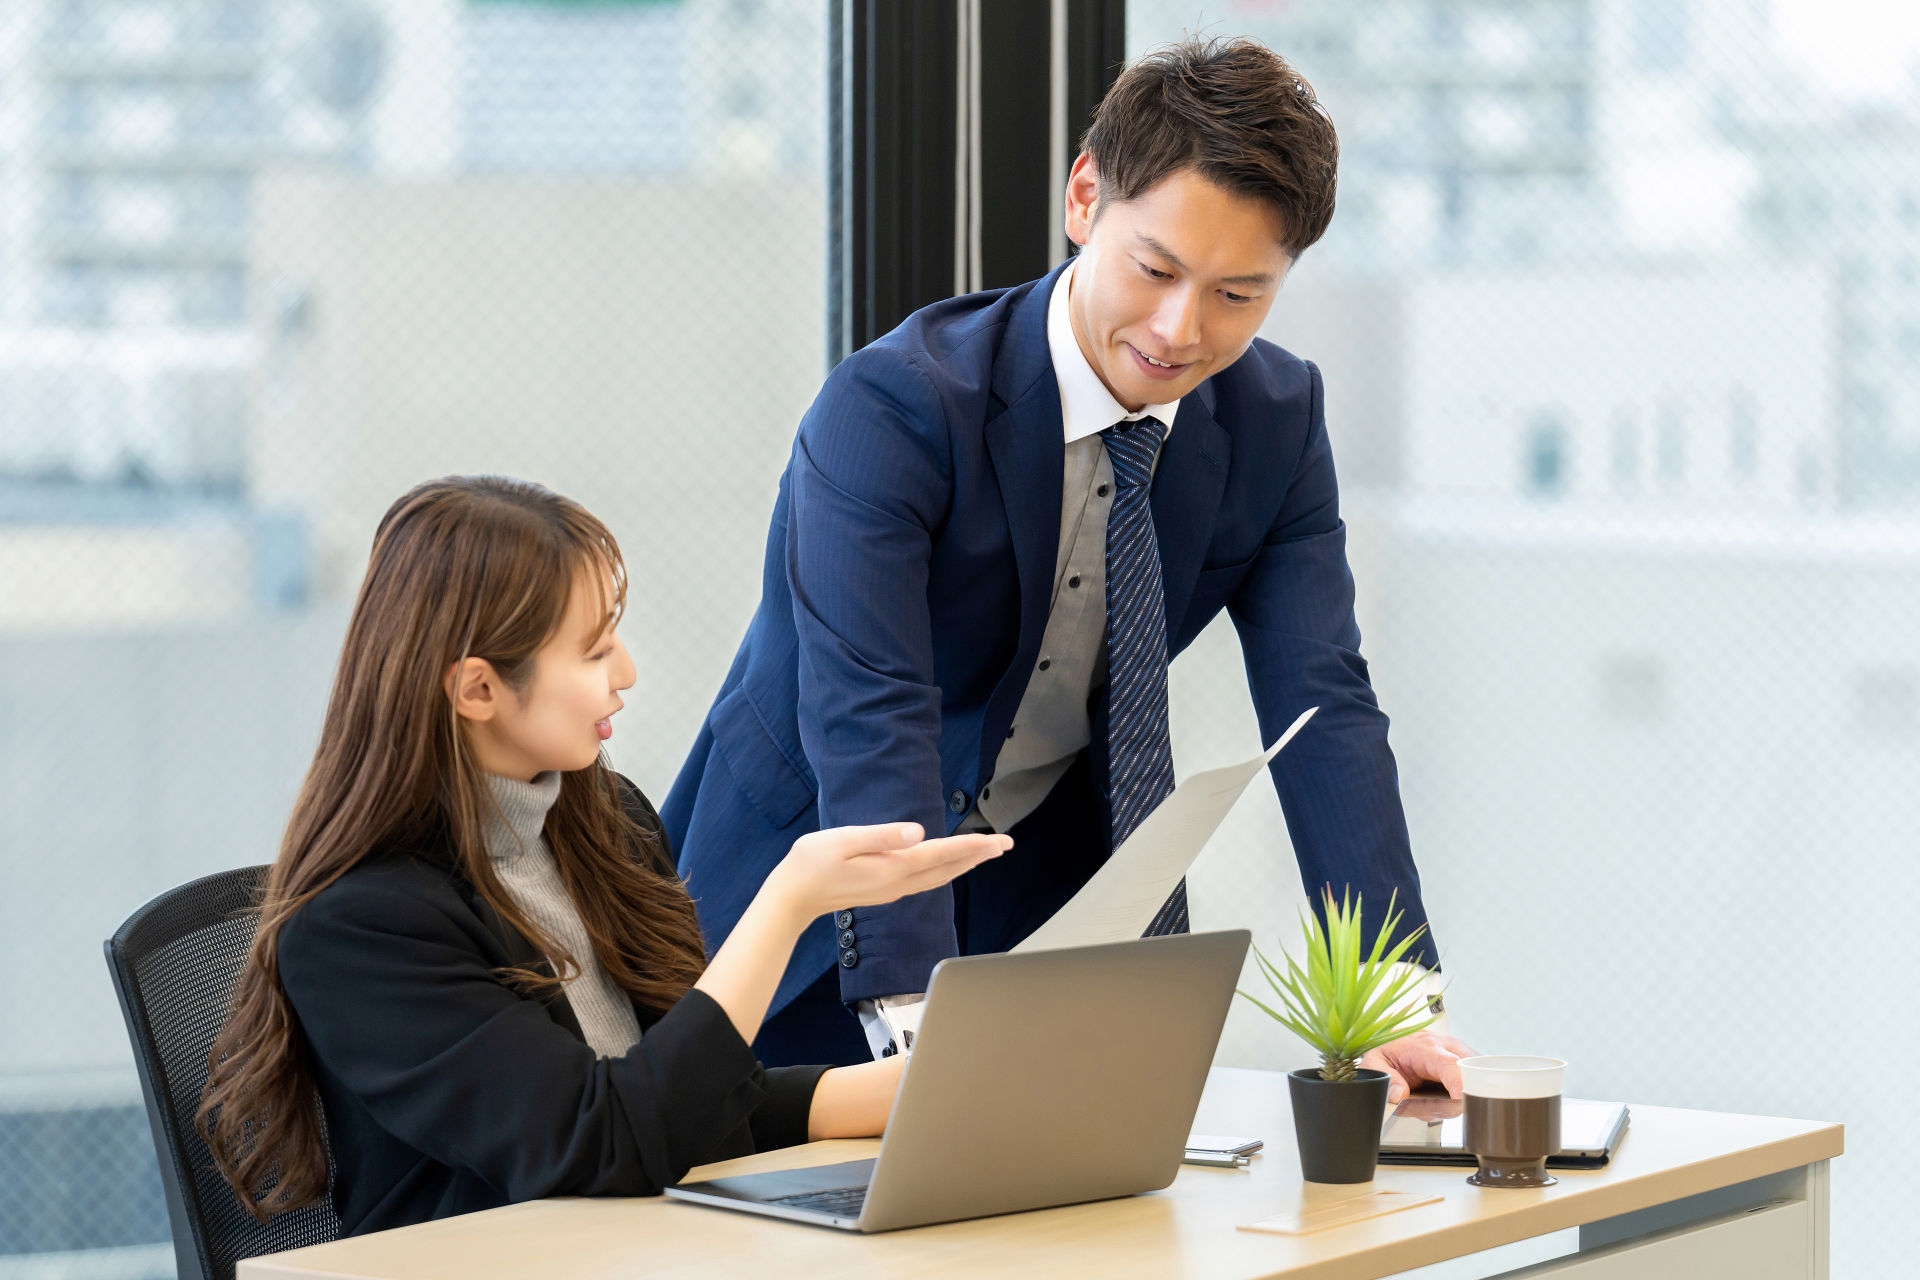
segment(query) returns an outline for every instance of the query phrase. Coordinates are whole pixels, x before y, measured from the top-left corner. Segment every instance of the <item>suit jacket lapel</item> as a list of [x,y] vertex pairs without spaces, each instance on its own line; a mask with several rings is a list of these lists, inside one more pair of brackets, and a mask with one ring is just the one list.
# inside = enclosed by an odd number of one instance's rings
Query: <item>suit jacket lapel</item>
[[[555,973],[550,962],[536,950],[523,934],[506,922],[492,905],[475,890],[470,894],[473,907],[485,927],[495,936],[512,967],[530,969],[550,977]],[[540,996],[554,1021],[584,1043],[584,1032],[564,990],[557,988]]]
[[988,705],[983,743],[997,746],[1013,716],[1043,638],[1049,610],[1057,558],[1064,474],[1064,425],[1046,335],[1047,308],[1056,272],[1034,285],[1012,309],[992,379],[994,402],[1005,407],[985,425],[984,437],[1005,506],[1014,549],[1021,601],[1018,657]]
[[1214,530],[1231,458],[1231,436],[1212,418],[1213,391],[1205,382],[1183,400],[1155,471],[1151,502],[1161,559],[1169,643],[1178,632]]

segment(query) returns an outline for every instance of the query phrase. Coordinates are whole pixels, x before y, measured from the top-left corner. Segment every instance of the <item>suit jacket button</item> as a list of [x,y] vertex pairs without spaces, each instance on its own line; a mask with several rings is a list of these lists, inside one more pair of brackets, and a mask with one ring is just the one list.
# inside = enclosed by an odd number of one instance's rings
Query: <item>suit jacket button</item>
[[839,936],[839,941],[841,948],[850,949],[854,948],[857,938],[854,932],[850,929],[846,929],[841,932]]
[[851,910],[841,910],[836,917],[836,924],[841,929],[850,929],[853,923],[854,915]]
[[846,948],[840,953],[840,966],[851,969],[857,965],[859,958],[857,950],[850,948]]
[[969,808],[969,798],[964,791],[955,788],[948,797],[948,803],[950,811],[955,814],[964,814]]

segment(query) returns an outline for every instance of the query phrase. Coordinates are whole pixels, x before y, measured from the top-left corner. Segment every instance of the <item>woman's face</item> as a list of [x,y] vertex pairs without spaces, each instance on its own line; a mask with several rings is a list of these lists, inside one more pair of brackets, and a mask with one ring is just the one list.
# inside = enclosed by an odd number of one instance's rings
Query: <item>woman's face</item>
[[636,679],[635,667],[604,609],[604,598],[592,578],[583,573],[575,583],[561,627],[535,655],[530,679],[521,691],[504,684],[490,663],[474,657],[448,673],[457,713],[465,720],[477,761],[485,772],[527,780],[544,771],[572,772],[592,766],[612,731],[610,718],[624,706],[620,691],[630,688]]

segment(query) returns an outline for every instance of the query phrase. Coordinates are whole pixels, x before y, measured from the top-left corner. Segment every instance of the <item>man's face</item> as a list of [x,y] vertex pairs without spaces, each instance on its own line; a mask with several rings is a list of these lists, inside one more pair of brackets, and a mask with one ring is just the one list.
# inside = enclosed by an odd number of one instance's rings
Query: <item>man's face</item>
[[1230,193],[1187,169],[1177,171],[1132,201],[1108,203],[1100,198],[1098,173],[1084,153],[1074,165],[1066,195],[1067,236],[1084,247],[1074,273],[1069,309],[1080,348],[1115,399],[1129,409],[1176,400],[1241,356],[1266,318],[1292,261],[1282,246],[1283,227],[1277,212],[1264,202]]

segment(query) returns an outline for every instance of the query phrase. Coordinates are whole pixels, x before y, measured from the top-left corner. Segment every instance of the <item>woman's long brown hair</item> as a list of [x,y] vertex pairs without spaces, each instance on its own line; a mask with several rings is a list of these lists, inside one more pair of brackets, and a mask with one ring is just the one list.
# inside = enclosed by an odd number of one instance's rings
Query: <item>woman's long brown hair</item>
[[[317,895],[376,851],[411,850],[447,857],[482,897],[568,977],[576,965],[503,892],[484,847],[483,820],[492,800],[444,686],[450,668],[472,656],[488,660],[509,686],[523,691],[533,675],[535,653],[558,631],[577,583],[601,588],[610,627],[625,608],[626,577],[618,546],[604,525],[578,505],[535,484],[493,477],[455,477],[423,483],[396,502],[382,520],[344,644],[320,740],[267,881],[257,931],[227,1019],[213,1049],[197,1122],[218,1167],[247,1211],[259,1220],[315,1202],[328,1195],[328,1152],[308,1052],[277,967],[280,931]],[[626,816],[612,771],[602,762],[566,775],[543,832],[605,972],[646,1007],[665,1011],[702,972],[703,950],[692,904],[659,845]],[[558,981],[517,970],[502,978],[523,986]]]

